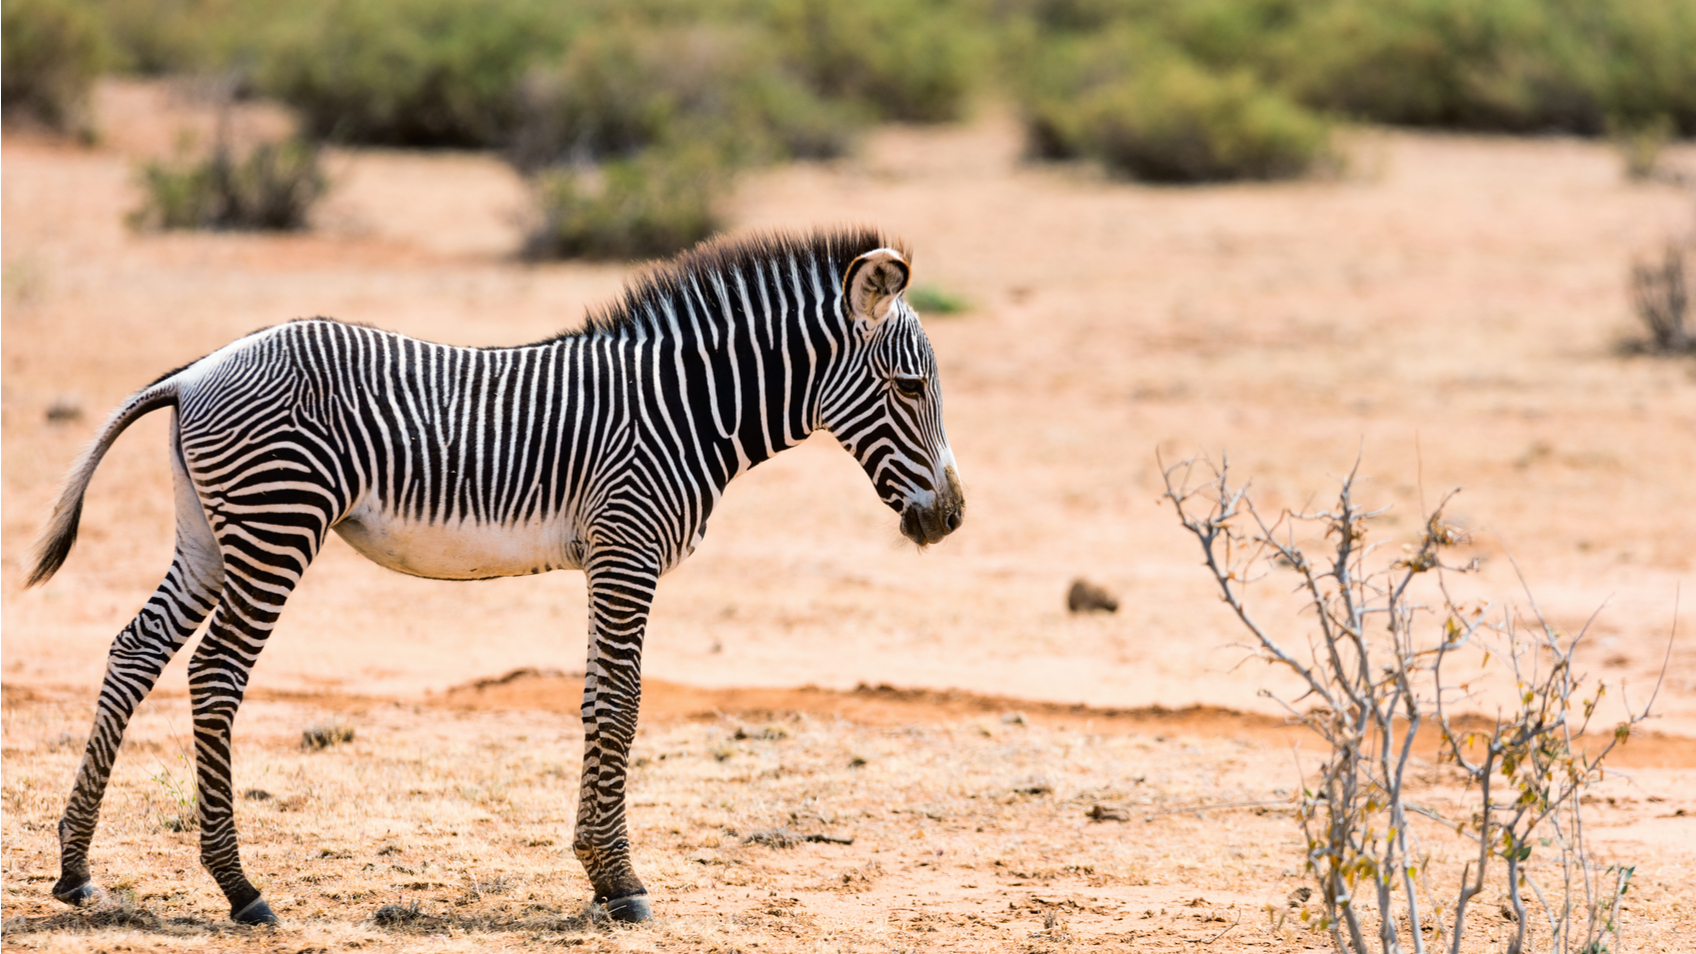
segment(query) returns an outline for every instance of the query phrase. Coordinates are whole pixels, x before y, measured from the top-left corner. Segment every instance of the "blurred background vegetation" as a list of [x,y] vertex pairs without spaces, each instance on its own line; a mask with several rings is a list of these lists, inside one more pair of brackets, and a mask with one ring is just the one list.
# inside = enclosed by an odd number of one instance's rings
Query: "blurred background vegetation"
[[1165,183],[1298,177],[1331,160],[1330,130],[1341,121],[1477,130],[1612,136],[1635,143],[1696,132],[1696,6],[1688,0],[949,0],[580,0],[295,0],[4,0],[4,110],[53,127],[87,133],[87,96],[100,72],[225,77],[241,95],[276,98],[297,109],[305,136],[326,143],[499,149],[535,182],[541,224],[528,249],[534,255],[646,255],[685,245],[716,227],[711,199],[740,168],[759,163],[843,155],[867,126],[880,121],[949,122],[986,100],[1012,102],[1024,124],[1033,158],[1094,160],[1112,174]]

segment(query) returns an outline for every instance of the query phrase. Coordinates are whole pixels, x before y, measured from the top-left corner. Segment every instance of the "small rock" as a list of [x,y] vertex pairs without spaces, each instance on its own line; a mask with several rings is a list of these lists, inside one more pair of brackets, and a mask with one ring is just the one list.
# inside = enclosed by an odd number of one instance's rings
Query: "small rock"
[[1119,606],[1118,600],[1105,589],[1082,578],[1077,578],[1071,584],[1067,597],[1067,609],[1073,613],[1098,612],[1115,613]]
[[45,412],[45,419],[52,423],[71,423],[82,419],[84,412],[80,402],[77,398],[70,396],[61,396],[53,401],[47,408]]
[[1047,780],[1039,776],[1017,783],[1012,790],[1017,794],[1036,796],[1047,795],[1053,793],[1053,787]]
[[1130,814],[1125,808],[1096,804],[1085,814],[1091,819],[1097,822],[1109,821],[1126,822],[1130,821]]

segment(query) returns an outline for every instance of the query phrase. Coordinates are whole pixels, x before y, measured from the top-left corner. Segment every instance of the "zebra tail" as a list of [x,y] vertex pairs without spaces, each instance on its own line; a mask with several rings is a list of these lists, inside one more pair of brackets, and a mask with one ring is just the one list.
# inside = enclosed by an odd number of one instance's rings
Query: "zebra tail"
[[24,584],[26,588],[45,583],[62,567],[75,543],[86,489],[105,454],[121,433],[137,419],[159,408],[176,406],[179,400],[177,383],[173,374],[132,395],[110,415],[96,439],[90,443],[68,475],[65,486],[37,545],[35,566]]

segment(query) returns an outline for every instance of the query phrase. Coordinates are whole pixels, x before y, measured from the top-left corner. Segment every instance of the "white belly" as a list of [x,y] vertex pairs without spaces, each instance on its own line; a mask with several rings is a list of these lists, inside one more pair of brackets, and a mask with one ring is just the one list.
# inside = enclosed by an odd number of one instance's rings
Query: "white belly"
[[363,502],[333,529],[356,550],[379,565],[407,574],[434,579],[469,580],[532,574],[558,569],[577,568],[571,534],[567,521],[532,521],[512,525],[480,524],[468,520],[433,524],[407,520],[381,510],[372,502]]

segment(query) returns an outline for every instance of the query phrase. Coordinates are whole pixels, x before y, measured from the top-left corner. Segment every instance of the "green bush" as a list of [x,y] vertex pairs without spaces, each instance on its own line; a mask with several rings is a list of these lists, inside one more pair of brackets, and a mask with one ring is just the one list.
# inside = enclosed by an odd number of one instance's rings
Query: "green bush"
[[8,119],[24,114],[56,130],[91,135],[92,129],[88,102],[93,82],[102,67],[104,47],[97,23],[82,6],[62,0],[4,0],[0,5],[0,106]]
[[143,206],[130,214],[129,223],[135,228],[293,231],[305,227],[310,208],[328,189],[315,146],[296,140],[279,143],[262,143],[239,160],[221,143],[205,159],[145,163],[138,174],[146,196]]
[[1033,79],[1035,94],[1027,104],[1027,128],[1034,152],[1047,158],[1091,157],[1116,173],[1150,181],[1173,182],[1286,178],[1301,175],[1327,154],[1328,128],[1323,120],[1258,81],[1247,69],[1222,75],[1210,72],[1155,38],[1133,30],[1121,30],[1100,38],[1050,46]]
[[775,28],[786,60],[816,91],[827,98],[857,100],[870,106],[881,118],[925,122],[951,121],[963,116],[968,97],[982,72],[982,29],[966,3],[917,0],[860,0],[851,4],[823,0],[772,0],[767,16]]
[[1515,132],[1561,130],[1596,136],[1612,126],[1647,126],[1666,116],[1685,134],[1696,134],[1696,7],[1687,0],[1186,0],[1006,0],[1014,12],[1002,21],[1011,63],[1031,60],[1033,48],[1086,41],[1132,28],[1178,50],[1209,71],[1222,75],[1244,70],[1304,106],[1377,122]]
[[256,86],[300,109],[308,134],[337,141],[388,145],[482,147],[503,144],[516,118],[518,83],[532,64],[561,50],[569,32],[568,14],[543,0],[333,0],[313,16],[278,31],[257,69]]
[[970,302],[963,297],[936,285],[928,284],[920,284],[909,289],[903,294],[908,304],[923,315],[947,315],[965,312],[970,309]]
[[1682,136],[1696,137],[1696,41],[1696,5],[1684,0],[1644,0],[1588,5],[1576,0],[1565,0],[1581,18],[1579,32],[1591,39],[1599,50],[1601,94],[1610,121],[1616,126],[1635,128],[1651,127],[1667,119]]
[[1305,101],[1383,122],[1512,131],[1563,130],[1596,136],[1612,122],[1643,124],[1659,116],[1671,116],[1684,131],[1696,134],[1696,7],[1683,0],[1616,0],[1602,3],[1564,0],[1338,0],[1311,13],[1292,36],[1278,64],[1291,90]]
[[1291,91],[1304,102],[1387,123],[1519,131],[1558,128],[1597,133],[1602,122],[1597,56],[1539,0],[1377,0],[1373,3],[1345,2],[1327,4],[1304,19],[1276,65]]
[[533,183],[542,220],[526,242],[525,253],[530,258],[642,258],[668,255],[692,246],[721,228],[712,201],[731,179],[716,149],[699,148],[649,149],[631,158],[610,161],[598,167],[559,166],[539,173]]
[[144,75],[159,75],[196,72],[216,67],[221,59],[214,37],[228,21],[235,19],[232,9],[213,0],[96,0],[89,5],[98,18],[112,52],[112,66],[119,71]]
[[734,163],[791,157],[827,158],[844,152],[859,122],[842,104],[823,101],[783,71],[770,55],[766,38],[755,30],[699,24],[655,30],[615,23],[588,29],[579,35],[553,68],[534,71],[523,85],[511,152],[520,169],[621,157],[672,141],[711,144]]

